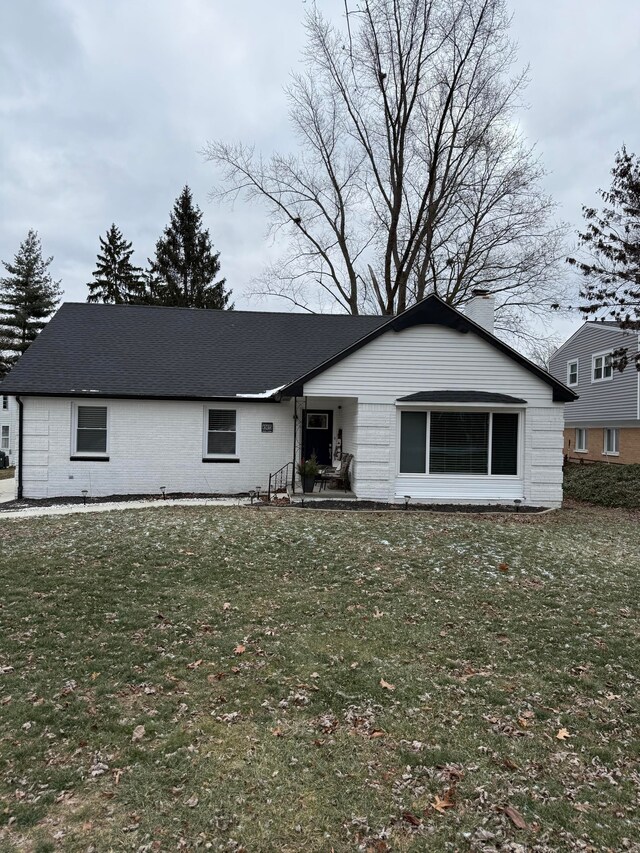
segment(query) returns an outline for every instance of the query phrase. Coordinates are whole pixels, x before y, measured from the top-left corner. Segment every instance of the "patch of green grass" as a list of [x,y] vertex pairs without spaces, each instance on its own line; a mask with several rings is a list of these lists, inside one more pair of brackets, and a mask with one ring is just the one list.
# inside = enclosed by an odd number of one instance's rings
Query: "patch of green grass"
[[594,464],[581,464],[571,463],[566,466],[564,477],[564,493],[566,497],[602,506],[636,509],[640,507],[640,464],[625,465],[598,463]]
[[[418,514],[350,514],[210,508],[165,508],[0,522],[0,802],[0,848],[10,850],[157,850],[339,851],[508,850],[513,842],[538,851],[633,849],[639,834],[637,807],[640,745],[637,704],[640,620],[637,607],[640,552],[637,515],[606,510],[565,511],[544,517],[507,518]],[[528,827],[519,830],[503,810],[508,805],[520,812]]]
[[10,467],[6,468],[0,468],[0,480],[12,479],[15,475],[15,467]]

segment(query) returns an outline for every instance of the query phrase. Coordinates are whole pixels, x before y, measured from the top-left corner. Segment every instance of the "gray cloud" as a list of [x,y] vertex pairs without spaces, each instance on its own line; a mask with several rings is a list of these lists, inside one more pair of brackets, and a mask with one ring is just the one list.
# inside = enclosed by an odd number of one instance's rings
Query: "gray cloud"
[[[5,1],[2,10],[3,39],[0,54],[0,208],[2,215],[0,258],[11,258],[30,226],[39,230],[46,252],[55,255],[54,274],[62,279],[67,300],[84,300],[100,236],[114,220],[133,243],[142,265],[167,221],[171,205],[183,184],[189,182],[202,209],[239,307],[247,307],[246,286],[273,250],[265,240],[263,212],[240,203],[232,210],[206,201],[217,175],[198,153],[210,138],[242,139],[264,150],[291,145],[283,86],[298,63],[303,40],[301,24],[306,5],[302,0],[250,0],[232,4],[218,0],[29,0],[15,4]],[[596,188],[607,185],[614,152],[623,143],[640,153],[640,8],[636,0],[513,0],[513,34],[519,45],[520,62],[531,65],[531,80],[521,124],[549,171],[545,186],[560,204],[559,216],[579,227],[581,204],[594,202]],[[342,14],[343,0],[320,0],[320,7],[336,17]],[[561,323],[563,332],[576,323]]]

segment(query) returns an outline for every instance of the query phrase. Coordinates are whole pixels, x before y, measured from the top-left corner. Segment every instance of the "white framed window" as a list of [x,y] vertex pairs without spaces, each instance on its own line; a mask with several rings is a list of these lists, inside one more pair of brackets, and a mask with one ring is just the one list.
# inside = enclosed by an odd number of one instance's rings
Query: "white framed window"
[[576,386],[578,383],[578,371],[579,363],[577,359],[576,360],[568,361],[567,364],[567,386]]
[[587,428],[575,428],[575,451],[583,453],[583,452],[587,452]]
[[595,354],[592,357],[592,383],[611,380],[613,376],[613,370],[612,357],[610,352]]
[[77,405],[74,410],[73,443],[73,452],[76,456],[85,457],[106,458],[108,442],[108,414],[106,406],[83,405]]
[[9,425],[2,425],[1,430],[0,445],[0,449],[7,450],[9,449],[10,436],[9,433]]
[[604,428],[604,440],[603,455],[619,455],[619,428]]
[[399,474],[432,474],[517,476],[519,451],[519,414],[514,412],[448,411],[401,410],[400,415],[400,447]]
[[3,394],[2,399],[2,409],[7,411],[8,407],[8,396]]
[[237,451],[236,410],[226,409],[208,409],[206,417],[206,442],[205,451],[207,456],[236,456]]

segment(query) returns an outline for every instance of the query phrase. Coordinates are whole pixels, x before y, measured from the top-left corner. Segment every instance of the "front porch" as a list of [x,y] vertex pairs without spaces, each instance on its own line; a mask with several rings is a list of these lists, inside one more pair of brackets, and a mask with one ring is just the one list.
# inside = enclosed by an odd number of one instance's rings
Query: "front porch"
[[323,489],[320,491],[316,483],[313,492],[303,492],[299,490],[294,493],[290,488],[287,492],[291,503],[297,504],[304,503],[342,500],[357,501],[357,495],[352,490],[336,489]]

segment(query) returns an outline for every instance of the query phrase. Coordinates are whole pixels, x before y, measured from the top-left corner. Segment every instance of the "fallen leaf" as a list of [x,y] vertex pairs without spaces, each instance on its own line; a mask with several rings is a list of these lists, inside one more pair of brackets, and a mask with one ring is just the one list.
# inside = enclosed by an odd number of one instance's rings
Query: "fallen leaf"
[[199,659],[191,663],[187,664],[187,668],[193,670],[197,668],[203,663],[203,659]]
[[556,733],[556,738],[560,740],[564,740],[571,737],[570,733],[569,732],[566,728],[560,728],[557,734]]
[[440,813],[445,813],[446,810],[454,807],[456,805],[451,798],[450,794],[450,790],[446,790],[443,799],[436,795],[434,803],[432,805],[433,808]]
[[224,604],[223,602],[223,610],[226,611],[230,610],[231,609],[231,605],[229,602],[225,602]]
[[413,826],[420,826],[421,822],[419,818],[409,811],[402,812],[402,818]]
[[520,813],[514,808],[510,806],[505,806],[507,807],[502,808],[502,812],[510,819],[514,826],[518,829],[527,829],[528,825]]
[[241,655],[246,651],[246,647],[242,644],[238,644],[235,648],[234,650],[234,654],[237,655]]
[[272,729],[272,734],[276,737],[282,737],[283,733],[281,729],[279,728],[276,728]]
[[377,606],[376,607],[373,616],[375,619],[380,618],[384,616],[384,612],[379,610]]
[[194,808],[198,805],[199,801],[199,800],[198,796],[194,794],[193,796],[189,798],[186,802],[186,806],[190,808]]
[[442,800],[436,793],[436,798],[434,803],[432,803],[434,809],[441,814],[444,814],[447,809],[452,809],[454,804],[449,800],[446,799]]
[[503,562],[501,562],[498,566],[498,570],[505,573],[509,571],[509,567],[507,563]]
[[515,770],[519,769],[518,765],[512,760],[509,758],[505,758],[502,763],[505,768],[511,770]]
[[132,739],[131,737],[132,742],[137,742],[141,740],[145,735],[145,729],[144,725],[139,725],[134,728],[132,735]]
[[221,680],[226,677],[226,673],[224,671],[213,674],[209,674],[207,677],[207,681],[211,684]]
[[370,737],[371,739],[384,737],[387,733],[382,730],[376,730],[378,729],[371,731]]
[[394,691],[395,689],[395,685],[389,683],[383,679],[381,679],[379,683],[382,688],[390,691]]

